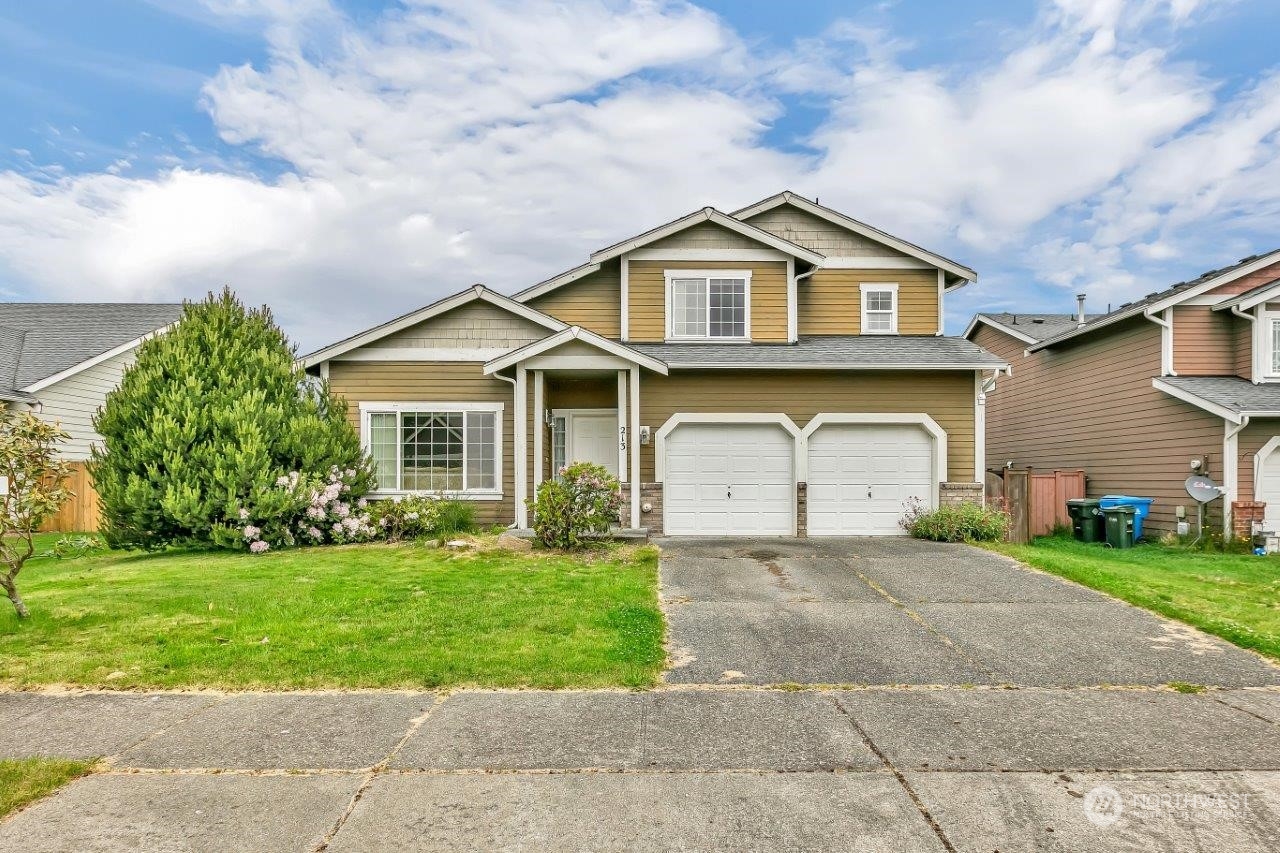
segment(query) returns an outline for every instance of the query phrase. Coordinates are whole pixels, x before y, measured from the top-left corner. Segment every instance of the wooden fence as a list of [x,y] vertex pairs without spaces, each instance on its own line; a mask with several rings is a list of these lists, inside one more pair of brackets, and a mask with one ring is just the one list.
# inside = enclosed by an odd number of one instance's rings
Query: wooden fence
[[100,511],[98,498],[85,462],[73,462],[65,485],[75,493],[63,505],[57,514],[49,519],[39,528],[43,532],[97,532],[100,520]]
[[1018,469],[1006,469],[1001,473],[987,472],[987,493],[989,501],[1002,500],[1011,515],[1010,542],[1025,543],[1037,536],[1049,535],[1058,526],[1070,526],[1071,522],[1066,507],[1066,500],[1086,497],[1086,479],[1084,471],[1058,471],[1039,473],[1030,468]]

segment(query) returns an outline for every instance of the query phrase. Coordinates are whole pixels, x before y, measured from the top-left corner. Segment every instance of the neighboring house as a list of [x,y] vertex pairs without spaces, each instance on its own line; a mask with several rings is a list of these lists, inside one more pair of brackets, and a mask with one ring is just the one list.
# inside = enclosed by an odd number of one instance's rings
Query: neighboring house
[[987,395],[987,448],[993,469],[1007,462],[1020,467],[1085,469],[1089,494],[1126,493],[1156,497],[1148,526],[1160,532],[1176,529],[1180,509],[1194,523],[1197,508],[1183,486],[1191,473],[1209,474],[1222,488],[1226,499],[1211,505],[1211,521],[1243,535],[1264,516],[1269,529],[1280,530],[1280,293],[1280,251],[1273,251],[1200,276],[1100,315],[1023,313],[977,314],[964,336],[1012,364],[1012,373]]
[[6,401],[12,411],[30,410],[45,421],[58,422],[69,436],[62,445],[61,457],[73,463],[73,487],[78,493],[55,521],[55,529],[92,529],[96,521],[95,499],[84,469],[92,445],[101,439],[92,427],[92,418],[108,392],[117,386],[138,345],[147,337],[168,327],[179,318],[183,306],[175,304],[73,303],[0,303],[0,401]]
[[565,463],[578,460],[600,463],[624,482],[624,523],[668,534],[895,534],[906,503],[981,499],[983,455],[979,388],[1005,362],[961,338],[943,336],[943,296],[977,278],[971,269],[788,192],[728,215],[708,207],[596,252],[583,264],[507,298],[479,285],[313,353],[303,362],[350,402],[350,416],[377,464],[380,495],[435,491],[477,501],[482,521],[529,526],[527,498]]

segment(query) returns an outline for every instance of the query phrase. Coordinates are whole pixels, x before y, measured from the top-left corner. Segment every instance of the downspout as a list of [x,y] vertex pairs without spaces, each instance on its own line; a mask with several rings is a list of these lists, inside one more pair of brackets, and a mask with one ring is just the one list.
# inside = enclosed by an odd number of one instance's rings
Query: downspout
[[[1224,537],[1230,537],[1233,530],[1233,504],[1239,500],[1239,465],[1238,436],[1250,423],[1250,415],[1241,415],[1240,423],[1232,426],[1228,420],[1224,432],[1223,455],[1225,495],[1224,500]],[[1255,495],[1257,486],[1255,482]]]
[[1233,305],[1230,310],[1233,315],[1246,319],[1251,324],[1250,335],[1251,373],[1250,381],[1258,384],[1258,377],[1261,372],[1258,368],[1257,343],[1257,317],[1252,313],[1242,311],[1238,305]]
[[[517,383],[515,378],[506,376],[496,372],[492,374],[495,378],[510,383],[513,389],[513,402]],[[517,522],[514,520],[506,529],[517,529]]]
[[1173,326],[1171,320],[1165,317],[1158,317],[1148,308],[1143,311],[1143,316],[1147,319],[1161,327],[1162,347],[1162,376],[1178,376],[1173,367]]

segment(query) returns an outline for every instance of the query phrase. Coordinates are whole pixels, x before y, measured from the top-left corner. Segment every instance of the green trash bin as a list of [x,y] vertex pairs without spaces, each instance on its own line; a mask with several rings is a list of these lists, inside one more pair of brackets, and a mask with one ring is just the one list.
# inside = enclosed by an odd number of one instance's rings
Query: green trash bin
[[1108,545],[1114,548],[1131,548],[1134,544],[1134,525],[1137,509],[1132,506],[1114,506],[1102,510],[1105,520],[1106,541]]
[[1069,499],[1066,503],[1069,516],[1072,522],[1073,537],[1078,541],[1093,543],[1105,541],[1105,531],[1104,520],[1099,499]]

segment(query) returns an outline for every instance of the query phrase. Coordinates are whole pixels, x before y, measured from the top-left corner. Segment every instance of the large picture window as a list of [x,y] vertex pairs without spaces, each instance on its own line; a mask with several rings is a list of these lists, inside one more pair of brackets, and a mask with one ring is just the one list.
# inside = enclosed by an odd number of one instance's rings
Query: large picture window
[[501,468],[501,404],[452,404],[438,408],[422,404],[363,404],[366,419],[366,442],[376,469],[378,492],[420,492],[500,496],[499,475]]
[[668,320],[667,337],[673,339],[716,340],[749,339],[750,311],[750,275],[748,271],[667,271],[668,293]]

